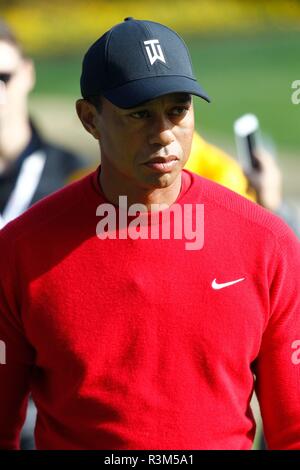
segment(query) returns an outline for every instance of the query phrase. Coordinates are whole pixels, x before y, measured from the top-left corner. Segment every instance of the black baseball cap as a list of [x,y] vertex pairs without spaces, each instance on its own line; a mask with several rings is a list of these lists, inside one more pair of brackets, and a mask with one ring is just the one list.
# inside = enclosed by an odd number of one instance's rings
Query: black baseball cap
[[131,18],[126,18],[123,22],[118,24],[104,34],[89,48],[84,57],[80,84],[83,98],[101,95],[120,108],[130,108],[169,93],[184,92],[198,96],[209,102],[209,98],[196,79],[193,74],[191,60],[187,47],[181,37],[174,31],[159,23]]

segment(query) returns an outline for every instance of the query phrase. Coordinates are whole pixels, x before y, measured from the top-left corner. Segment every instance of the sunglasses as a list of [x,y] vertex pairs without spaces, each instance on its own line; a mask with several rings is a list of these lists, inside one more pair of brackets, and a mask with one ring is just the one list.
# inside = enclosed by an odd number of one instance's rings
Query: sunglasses
[[1,73],[0,71],[0,81],[1,81],[6,84],[10,81],[14,74],[12,73]]

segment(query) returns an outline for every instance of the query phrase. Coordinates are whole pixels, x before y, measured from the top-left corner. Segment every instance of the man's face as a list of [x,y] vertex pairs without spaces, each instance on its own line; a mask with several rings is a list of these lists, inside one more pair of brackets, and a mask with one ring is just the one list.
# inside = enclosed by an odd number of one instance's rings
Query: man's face
[[12,115],[23,111],[29,91],[32,89],[34,82],[34,76],[32,64],[29,60],[25,60],[21,55],[17,48],[6,42],[0,40],[0,116],[4,117],[8,115]]
[[101,112],[96,114],[94,121],[95,129],[99,136],[102,168],[107,170],[113,181],[110,183],[125,181],[131,185],[148,190],[167,187],[171,185],[179,175],[187,160],[190,152],[194,128],[194,118],[193,107],[190,95],[185,93],[176,93],[165,95],[132,109],[122,109],[115,106],[103,97]]

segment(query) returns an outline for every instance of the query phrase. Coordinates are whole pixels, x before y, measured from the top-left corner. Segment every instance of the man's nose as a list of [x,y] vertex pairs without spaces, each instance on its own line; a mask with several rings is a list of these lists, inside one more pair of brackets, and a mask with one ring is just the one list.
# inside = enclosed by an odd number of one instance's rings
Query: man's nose
[[173,126],[166,117],[161,117],[154,119],[151,126],[151,130],[149,140],[149,144],[158,144],[162,146],[166,146],[170,144],[175,141],[175,137],[172,130]]
[[7,95],[6,94],[6,87],[5,83],[1,80],[0,81],[0,106],[5,104],[6,102]]

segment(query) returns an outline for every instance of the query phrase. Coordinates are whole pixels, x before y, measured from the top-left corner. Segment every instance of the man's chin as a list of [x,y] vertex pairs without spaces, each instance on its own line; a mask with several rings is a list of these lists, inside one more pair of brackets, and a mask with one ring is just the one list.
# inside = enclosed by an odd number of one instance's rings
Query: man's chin
[[147,176],[147,185],[148,187],[154,189],[152,190],[166,188],[172,186],[176,182],[179,177],[180,179],[181,172],[181,168],[179,171],[175,171],[161,174],[157,173],[152,174]]

